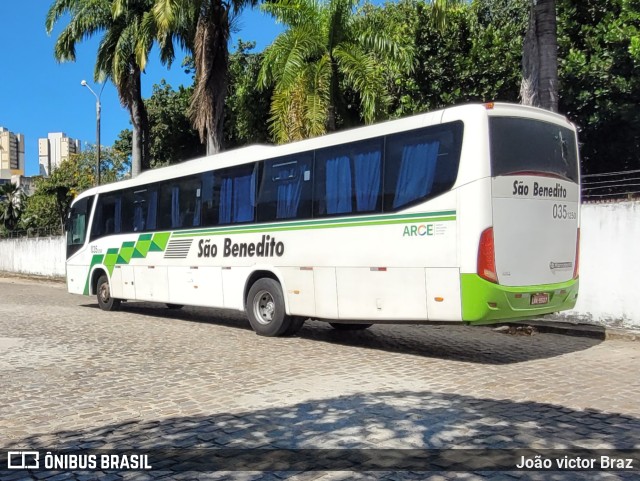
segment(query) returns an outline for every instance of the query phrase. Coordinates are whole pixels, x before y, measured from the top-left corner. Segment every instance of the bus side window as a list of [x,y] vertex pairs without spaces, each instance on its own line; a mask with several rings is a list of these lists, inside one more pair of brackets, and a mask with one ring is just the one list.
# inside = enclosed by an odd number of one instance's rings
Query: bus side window
[[201,194],[201,207],[202,211],[201,218],[201,222],[202,226],[207,227],[218,225],[218,213],[219,201],[215,200],[214,181],[214,172],[207,172],[201,175],[201,183],[202,187]]
[[99,195],[91,232],[91,240],[104,236],[116,233],[120,233],[120,215],[121,197],[116,194]]
[[460,122],[452,123],[389,136],[386,143],[385,162],[385,180],[384,211],[394,211],[418,201],[434,197],[450,189],[455,182],[458,169],[462,127]]
[[311,197],[312,193],[311,172],[313,159],[311,153],[276,159],[264,162],[264,171],[260,185],[258,200],[258,220],[262,222],[284,219],[303,219],[311,217],[312,207]]
[[216,177],[215,182],[216,195],[219,196],[218,217],[220,225],[235,223],[250,222],[255,219],[256,177],[256,173],[257,169],[255,164],[250,164],[222,170]]
[[378,212],[381,208],[381,191],[382,143],[380,138],[351,145],[335,147],[321,150],[316,153],[315,200],[315,213],[320,216],[370,212]]
[[133,196],[133,232],[139,232],[144,231],[147,227],[147,219],[148,203],[147,201],[148,193],[147,189],[134,191]]
[[163,182],[158,189],[158,198],[157,221],[157,228],[162,230],[167,229],[171,229],[172,223],[171,215],[172,197],[172,185],[168,182]]

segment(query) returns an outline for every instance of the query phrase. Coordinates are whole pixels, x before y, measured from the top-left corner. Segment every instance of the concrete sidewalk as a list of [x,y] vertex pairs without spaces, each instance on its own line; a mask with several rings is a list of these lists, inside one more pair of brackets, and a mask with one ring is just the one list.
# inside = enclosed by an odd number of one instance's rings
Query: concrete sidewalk
[[[504,323],[492,326],[498,330],[502,329],[507,334],[518,335],[516,334],[531,335],[536,332],[543,333],[549,333],[573,336],[601,340],[609,340],[640,341],[640,330],[622,328],[618,328],[589,324],[582,324],[556,320],[537,319],[516,322]],[[534,328],[533,333],[528,327]]]

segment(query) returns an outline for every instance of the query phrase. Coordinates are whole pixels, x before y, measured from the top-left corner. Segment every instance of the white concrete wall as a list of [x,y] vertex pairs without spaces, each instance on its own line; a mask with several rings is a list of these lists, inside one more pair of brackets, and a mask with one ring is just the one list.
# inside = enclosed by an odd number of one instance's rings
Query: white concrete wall
[[66,242],[64,237],[54,237],[25,238],[0,240],[0,271],[56,277],[65,275]]
[[[564,320],[604,325],[640,328],[640,202],[622,202],[607,204],[584,204],[581,211],[580,286],[579,300],[574,310],[558,315]],[[51,276],[65,276],[65,241],[64,237],[0,240],[0,271],[4,271]]]
[[612,326],[619,326],[640,328],[640,201],[603,204],[583,204],[581,211],[580,279],[580,288],[578,301],[575,310],[562,315],[569,320]]

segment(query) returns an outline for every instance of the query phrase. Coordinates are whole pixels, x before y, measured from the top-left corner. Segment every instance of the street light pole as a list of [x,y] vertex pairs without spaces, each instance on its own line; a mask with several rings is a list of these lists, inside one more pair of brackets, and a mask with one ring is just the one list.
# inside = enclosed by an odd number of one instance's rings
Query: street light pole
[[[96,176],[97,181],[96,185],[100,186],[100,179],[101,175],[100,171],[101,163],[101,146],[100,141],[101,125],[100,127],[101,119],[101,107],[100,96],[102,92],[102,88],[100,91],[100,95],[96,94],[87,83],[86,80],[82,80],[81,85],[88,88],[91,93],[95,96],[96,100],[96,128],[97,150],[97,157],[96,164],[97,178]],[[104,82],[102,87],[104,89]]]

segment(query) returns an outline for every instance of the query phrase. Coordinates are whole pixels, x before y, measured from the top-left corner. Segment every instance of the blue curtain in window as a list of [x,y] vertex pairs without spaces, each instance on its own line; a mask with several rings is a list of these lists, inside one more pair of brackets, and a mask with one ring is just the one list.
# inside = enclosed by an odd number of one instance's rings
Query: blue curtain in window
[[117,197],[115,200],[115,205],[114,207],[115,211],[114,228],[114,232],[119,234],[122,230],[121,219],[121,197]]
[[327,160],[326,165],[326,205],[328,214],[348,213],[352,211],[352,187],[350,161],[349,157],[343,156]]
[[304,172],[307,168],[306,164],[298,166],[282,169],[278,173],[278,178],[283,179],[289,179],[280,182],[277,187],[277,206],[276,219],[284,219],[296,217],[300,201]]
[[232,194],[233,178],[223,178],[221,182],[220,196],[219,213],[219,224],[226,224],[231,223],[232,207],[232,200],[233,202]]
[[233,222],[243,222],[252,221],[254,218],[255,194],[255,177],[253,172],[251,175],[242,176],[234,178],[233,195]]
[[180,215],[179,186],[173,186],[171,190],[172,195],[171,212],[171,218],[172,228],[176,228],[181,226]]
[[400,171],[397,182],[393,206],[395,208],[399,207],[419,198],[424,197],[431,191],[433,183],[439,148],[439,141],[407,145],[403,148]]
[[147,203],[148,203],[147,208],[147,217],[146,222],[148,230],[152,230],[156,228],[156,222],[157,206],[158,194],[156,190],[154,190],[149,192]]
[[357,212],[365,212],[374,210],[376,207],[380,190],[381,178],[380,174],[381,170],[381,151],[374,151],[355,155],[354,160],[356,199]]

